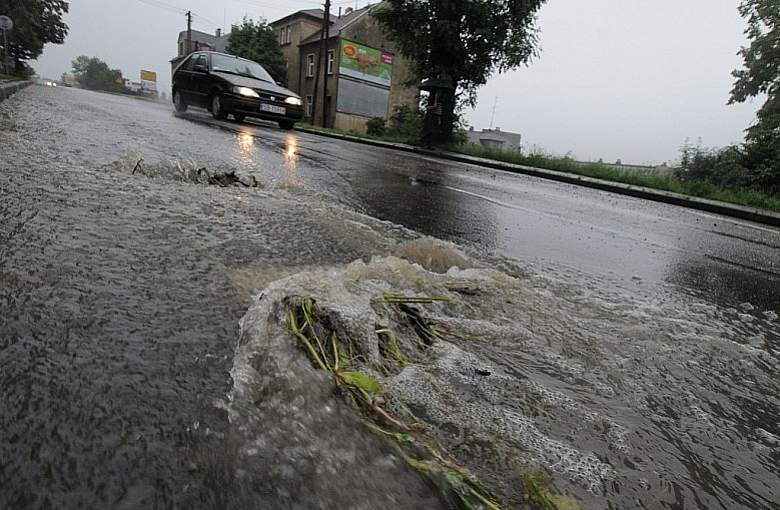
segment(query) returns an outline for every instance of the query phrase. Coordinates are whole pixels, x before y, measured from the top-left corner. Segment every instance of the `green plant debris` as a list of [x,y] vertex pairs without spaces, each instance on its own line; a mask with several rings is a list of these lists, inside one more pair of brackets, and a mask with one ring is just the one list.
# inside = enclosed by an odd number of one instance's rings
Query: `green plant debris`
[[[455,498],[459,508],[470,510],[501,510],[499,506],[486,489],[482,488],[465,470],[413,435],[416,427],[410,427],[384,409],[379,404],[385,400],[373,397],[383,390],[381,384],[366,373],[344,369],[353,362],[342,358],[343,349],[341,340],[323,324],[322,318],[314,300],[307,298],[292,299],[287,321],[289,330],[299,341],[315,366],[332,374],[337,386],[343,389],[362,413],[384,425],[401,432],[388,431],[372,422],[365,421],[369,427],[396,446],[399,454],[409,465],[429,478],[449,496]],[[393,340],[398,358],[406,358]],[[390,330],[379,330],[390,338],[395,338]]]
[[407,304],[411,303],[426,304],[437,302],[445,302],[449,301],[449,298],[445,297],[410,296],[398,294],[390,294],[388,293],[383,296],[384,301],[389,304]]
[[526,503],[535,510],[578,510],[579,507],[575,501],[568,497],[554,493],[549,487],[547,476],[543,471],[533,473],[526,472],[521,474],[521,479],[523,486],[523,491]]
[[[376,332],[380,339],[379,343],[380,351],[384,359],[391,359],[401,367],[407,366],[410,362],[409,358],[405,355],[398,345],[395,333],[390,328],[384,328],[380,329],[377,329]],[[384,366],[386,371],[390,367]]]
[[342,382],[355,387],[367,393],[377,393],[382,391],[382,386],[378,381],[367,375],[361,372],[354,372],[340,371],[337,375]]
[[[386,394],[380,382],[365,372],[356,370],[368,364],[349,339],[339,338],[328,316],[323,314],[311,298],[292,297],[285,300],[288,307],[287,326],[315,367],[331,374],[336,385],[361,414],[363,423],[371,430],[391,444],[399,456],[411,467],[425,476],[442,491],[445,498],[456,508],[463,510],[501,510],[501,506],[486,488],[467,471],[421,437],[428,426],[419,420],[406,405],[390,394]],[[426,320],[421,311],[409,304],[431,303],[445,300],[440,298],[402,296],[395,294],[385,294],[384,300],[428,346],[439,337],[432,321]],[[556,495],[540,480],[542,476],[524,473],[521,477],[526,503],[534,509],[545,510],[576,510],[576,503],[565,497]],[[388,328],[376,328],[376,332],[380,339],[380,348],[395,362],[402,365],[410,364],[409,356],[403,352],[393,331]],[[384,407],[391,400],[403,416],[396,416]]]

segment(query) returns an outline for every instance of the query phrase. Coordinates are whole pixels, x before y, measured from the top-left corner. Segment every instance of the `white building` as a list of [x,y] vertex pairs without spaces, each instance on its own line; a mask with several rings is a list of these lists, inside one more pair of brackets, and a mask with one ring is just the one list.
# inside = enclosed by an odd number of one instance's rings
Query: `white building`
[[519,152],[521,151],[522,136],[520,134],[504,131],[498,127],[494,129],[484,129],[476,132],[472,126],[468,133],[468,139],[470,144],[476,145],[480,145],[487,148]]

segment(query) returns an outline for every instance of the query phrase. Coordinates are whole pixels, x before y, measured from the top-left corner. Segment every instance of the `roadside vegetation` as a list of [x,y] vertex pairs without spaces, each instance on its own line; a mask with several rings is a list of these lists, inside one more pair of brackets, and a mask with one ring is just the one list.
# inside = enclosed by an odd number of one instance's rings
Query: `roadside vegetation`
[[[5,36],[7,41],[9,57],[12,63],[4,72],[11,75],[26,78],[33,76],[34,72],[27,62],[37,59],[41,55],[46,44],[62,44],[68,32],[68,27],[62,19],[64,14],[68,12],[69,2],[65,0],[0,0],[0,14],[8,16],[14,21],[15,28],[6,32]],[[0,72],[4,66],[0,62]]]
[[[674,173],[663,174],[646,171],[623,170],[600,162],[583,163],[566,156],[558,156],[542,153],[525,153],[495,149],[467,143],[466,131],[460,127],[453,136],[457,142],[440,149],[450,152],[507,163],[563,172],[615,182],[644,187],[745,206],[780,212],[780,191],[768,192],[756,185],[750,172],[744,168],[734,171],[733,159],[741,157],[740,149],[733,147],[721,150],[710,150],[686,145],[681,151],[680,165]],[[423,147],[420,137],[420,127],[423,121],[423,112],[405,105],[397,108],[388,121],[380,118],[369,120],[366,135],[353,131],[348,132],[300,123],[301,127],[321,132]]]

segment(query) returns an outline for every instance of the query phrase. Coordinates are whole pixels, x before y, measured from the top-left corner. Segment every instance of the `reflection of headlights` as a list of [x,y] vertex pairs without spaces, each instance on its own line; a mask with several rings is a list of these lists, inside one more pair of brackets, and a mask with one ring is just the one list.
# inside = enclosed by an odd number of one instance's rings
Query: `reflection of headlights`
[[288,104],[296,106],[300,106],[303,104],[302,103],[301,99],[294,97],[288,97],[285,101],[286,104]]
[[250,97],[259,98],[259,97],[258,93],[254,90],[250,88],[246,87],[234,87],[233,89],[234,93],[236,93],[240,95]]

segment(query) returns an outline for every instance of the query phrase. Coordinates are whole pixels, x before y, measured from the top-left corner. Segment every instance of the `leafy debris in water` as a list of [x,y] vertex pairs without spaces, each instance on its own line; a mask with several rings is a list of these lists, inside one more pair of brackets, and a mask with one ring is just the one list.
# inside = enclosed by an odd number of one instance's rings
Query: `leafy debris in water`
[[[351,401],[364,417],[367,426],[394,446],[399,456],[410,466],[430,479],[460,509],[501,510],[497,501],[467,470],[445,456],[419,436],[420,425],[418,419],[414,425],[406,424],[401,417],[395,416],[383,406],[389,395],[382,395],[383,388],[375,378],[364,372],[349,369],[359,357],[354,355],[356,348],[349,339],[339,339],[329,324],[328,318],[318,309],[314,300],[310,298],[289,298],[288,329],[297,338],[315,367],[332,373],[337,387],[348,396]],[[404,303],[431,303],[437,298],[412,298],[396,296],[385,296],[385,300],[399,306],[403,313],[410,314],[417,323],[419,328],[427,328],[424,339],[432,339],[436,336],[420,313]],[[392,331],[386,328],[377,330],[377,334],[386,336],[385,344],[399,362],[408,362],[395,341]]]

